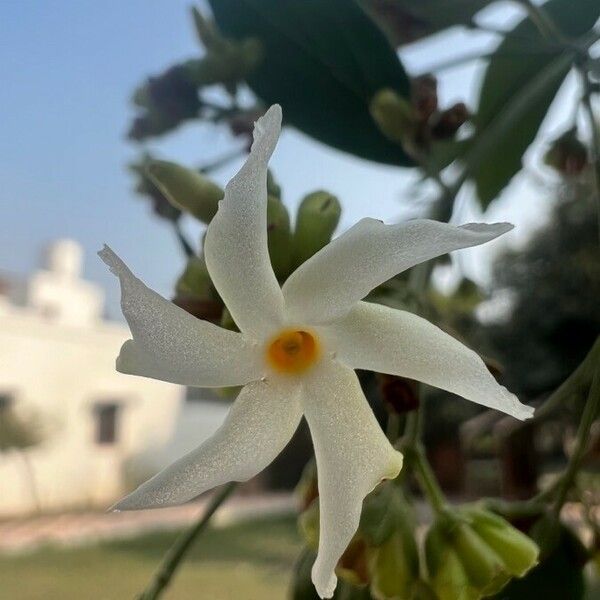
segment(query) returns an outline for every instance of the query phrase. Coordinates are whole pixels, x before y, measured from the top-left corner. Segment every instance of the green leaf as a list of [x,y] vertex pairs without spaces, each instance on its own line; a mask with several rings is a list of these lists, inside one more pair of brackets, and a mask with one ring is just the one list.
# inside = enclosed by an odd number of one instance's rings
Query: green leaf
[[225,35],[238,39],[254,37],[261,41],[265,50],[264,59],[248,79],[248,84],[265,104],[278,103],[282,105],[286,121],[310,136],[333,147],[366,159],[389,164],[412,165],[412,161],[399,146],[388,140],[378,129],[369,113],[369,102],[378,90],[389,87],[405,97],[409,95],[409,80],[397,55],[383,33],[353,0],[214,0],[210,0],[215,19]]
[[477,12],[489,5],[494,0],[456,0],[452,1],[444,0],[388,0],[384,3],[380,0],[358,0],[359,4],[367,11],[388,35],[393,44],[400,45],[409,43],[456,25],[468,24]]
[[[494,133],[492,144],[487,145],[485,155],[481,156],[473,178],[475,182],[479,200],[484,209],[499,194],[521,168],[523,155],[535,137],[549,108],[565,77],[571,69],[573,54],[569,52],[548,44],[528,17],[519,23],[498,47],[487,68],[481,87],[478,111],[474,119],[476,127],[474,145],[505,114],[512,110],[510,126],[499,128]],[[566,36],[580,37],[592,28],[600,15],[600,1],[592,0],[550,0],[542,6]],[[528,94],[528,102],[522,102],[518,96]]]

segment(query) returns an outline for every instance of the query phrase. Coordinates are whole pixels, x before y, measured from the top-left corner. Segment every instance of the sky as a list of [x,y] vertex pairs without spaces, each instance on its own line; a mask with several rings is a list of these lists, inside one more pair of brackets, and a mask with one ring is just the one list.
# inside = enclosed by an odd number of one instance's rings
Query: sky
[[[107,290],[109,316],[119,319],[117,283],[94,253],[105,243],[110,244],[142,279],[167,297],[184,262],[171,229],[152,215],[147,203],[132,193],[132,182],[125,165],[140,151],[124,137],[133,113],[129,100],[133,89],[147,76],[201,52],[191,25],[189,0],[138,0],[98,2],[83,0],[4,0],[0,7],[0,272],[22,276],[37,267],[43,246],[56,238],[71,237],[83,245],[85,252],[85,276]],[[319,144],[293,130],[285,130],[271,163],[292,214],[303,195],[318,188],[338,194],[344,209],[340,232],[366,215],[392,222],[418,214],[424,207],[414,202],[414,171],[382,166],[360,160]],[[508,244],[522,243],[533,228],[543,222],[549,202],[531,184],[531,172],[517,178],[483,218],[466,189],[453,220],[508,220],[516,224],[516,231],[493,243],[493,248],[463,251],[459,265],[474,278],[485,281],[491,255]],[[225,154],[238,143],[221,127],[193,125],[148,146],[155,154],[193,167]],[[466,54],[476,48],[491,48],[498,40],[490,34],[469,35],[456,31],[401,51],[401,56],[410,74],[418,74],[454,55]],[[473,107],[482,66],[476,63],[443,72],[438,80],[443,105],[463,100]],[[574,92],[568,84],[555,104],[544,130],[548,137],[560,130]],[[508,25],[520,16],[508,3],[501,3],[481,18],[498,26]],[[241,164],[239,160],[218,171],[214,177],[223,185]],[[199,239],[200,228],[189,220],[183,224],[191,239]]]

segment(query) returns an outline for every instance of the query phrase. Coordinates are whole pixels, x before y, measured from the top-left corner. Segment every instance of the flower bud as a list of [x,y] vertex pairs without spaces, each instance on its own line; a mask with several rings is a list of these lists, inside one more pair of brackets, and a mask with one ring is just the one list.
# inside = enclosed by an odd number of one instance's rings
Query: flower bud
[[538,546],[528,537],[496,514],[480,509],[474,509],[468,512],[472,519],[472,527],[488,546],[494,550],[502,559],[509,574],[518,577],[522,576],[537,563],[539,552]]
[[189,259],[183,272],[177,281],[175,287],[176,294],[179,296],[184,296],[207,299],[214,297],[214,288],[203,257],[198,256],[194,256]]
[[181,210],[188,212],[204,223],[208,223],[217,212],[219,199],[220,201],[224,194],[223,190],[217,185],[198,172],[184,167],[172,162],[157,160],[153,160],[147,167],[148,175],[158,188],[172,204]]
[[412,81],[411,98],[412,104],[418,115],[420,121],[426,121],[438,110],[437,80],[432,74],[426,74],[416,78]]
[[413,597],[414,589],[419,577],[419,566],[418,551],[413,533],[399,527],[382,545],[375,549],[371,567],[372,573],[371,593],[376,600],[403,600]]
[[404,146],[411,145],[415,137],[418,126],[418,116],[411,102],[390,89],[382,89],[373,98],[370,103],[370,111],[372,116],[382,133],[389,139]]
[[268,196],[272,196],[280,200],[281,200],[282,192],[281,187],[276,181],[271,169],[267,169],[267,190]]
[[295,489],[295,493],[300,502],[300,507],[302,511],[308,508],[319,494],[318,489],[317,474],[316,463],[313,457],[306,465],[303,470],[300,480]]
[[582,172],[585,167],[588,163],[588,151],[585,145],[578,137],[576,129],[572,128],[554,140],[544,156],[544,163],[558,171],[558,172],[567,176],[575,176]]
[[222,84],[234,91],[235,84],[246,78],[256,67],[262,59],[264,54],[262,45],[257,38],[247,38],[238,42],[224,39],[225,44],[217,50],[209,50],[201,59],[187,62],[188,76],[190,81],[199,88],[217,84]]
[[298,518],[298,527],[302,537],[309,548],[316,551],[318,547],[319,535],[319,504],[317,500],[314,500],[300,515]]
[[232,316],[227,307],[223,306],[220,322],[220,326],[225,329],[238,332],[239,330]]
[[335,570],[337,576],[341,579],[355,586],[364,586],[368,584],[371,578],[369,566],[370,560],[370,550],[364,539],[357,534],[350,543],[342,555]]
[[522,576],[538,562],[538,548],[533,542],[503,519],[487,511],[477,508],[463,509],[458,515],[446,515],[438,518],[428,532],[425,546],[428,570],[431,583],[440,600],[475,599],[496,593],[502,589],[511,578]]
[[431,137],[435,140],[441,140],[451,138],[455,135],[458,130],[469,118],[469,112],[465,104],[460,102],[434,116],[431,120]]
[[390,414],[404,414],[418,408],[419,402],[418,385],[416,381],[398,376],[379,374],[378,378],[380,392],[384,405]]
[[341,214],[341,205],[336,197],[325,191],[316,191],[304,197],[298,209],[296,224],[293,241],[293,250],[294,266],[299,266],[323,247],[330,242],[332,236],[339,222]]
[[290,272],[291,268],[292,239],[289,214],[285,206],[280,199],[274,196],[269,196],[267,207],[267,222],[268,248],[272,266],[276,276],[280,279],[285,279]]
[[203,257],[194,256],[189,259],[183,272],[177,281],[175,287],[175,296],[172,301],[182,309],[198,318],[216,323],[220,320],[222,309],[222,303],[212,283]]

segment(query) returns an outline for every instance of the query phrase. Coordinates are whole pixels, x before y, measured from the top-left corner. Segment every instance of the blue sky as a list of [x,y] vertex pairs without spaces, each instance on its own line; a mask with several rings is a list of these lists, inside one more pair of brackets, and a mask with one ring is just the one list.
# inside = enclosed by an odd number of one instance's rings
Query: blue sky
[[[125,166],[137,151],[124,137],[132,113],[128,97],[140,81],[174,62],[200,53],[189,19],[189,0],[133,0],[101,3],[84,0],[6,0],[0,3],[0,188],[0,270],[23,275],[35,267],[42,245],[58,237],[71,237],[82,243],[86,251],[85,274],[107,289],[111,317],[118,317],[116,284],[94,253],[105,241],[115,248],[141,277],[167,296],[183,261],[171,231],[151,215],[147,204],[133,194]],[[322,187],[338,194],[344,207],[343,229],[365,215],[392,221],[416,212],[411,185],[416,179],[409,171],[379,166],[347,156],[316,143],[293,131],[284,133],[271,165],[284,188],[285,201],[293,210],[303,194]],[[221,128],[193,125],[150,147],[158,154],[192,166],[222,155],[237,143]],[[485,220],[511,220],[519,226],[513,240],[523,239],[532,226],[538,223],[545,202],[536,197],[525,177],[517,180],[494,206]],[[458,31],[402,53],[410,73],[417,73],[449,57],[449,47],[455,55],[495,43],[495,36],[479,35],[474,41]],[[443,103],[461,100],[474,101],[480,66],[474,65],[446,72],[439,82]],[[488,252],[464,252],[464,267],[478,277],[485,277]],[[488,15],[496,24],[513,20],[516,14],[506,3]],[[466,192],[456,220],[480,218]],[[569,92],[565,91],[548,129],[558,129]],[[223,184],[240,163],[220,170],[216,176]],[[191,221],[184,224],[191,237],[196,238],[201,232]]]

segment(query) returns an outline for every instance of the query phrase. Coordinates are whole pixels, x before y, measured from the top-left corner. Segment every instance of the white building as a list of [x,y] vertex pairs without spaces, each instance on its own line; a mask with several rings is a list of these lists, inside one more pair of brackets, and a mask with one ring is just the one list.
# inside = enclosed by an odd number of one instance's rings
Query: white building
[[123,375],[115,372],[115,360],[120,346],[130,335],[125,324],[106,322],[102,317],[104,296],[98,287],[80,278],[82,250],[74,241],[61,240],[48,249],[46,268],[35,273],[20,286],[10,282],[0,290],[0,424],[17,420],[38,442],[27,448],[7,448],[7,433],[0,428],[0,468],[0,517],[19,515],[41,510],[50,511],[89,507],[105,508],[129,489],[170,461],[193,447],[219,425],[226,409],[222,404],[197,403],[184,411],[184,388],[144,378]]

